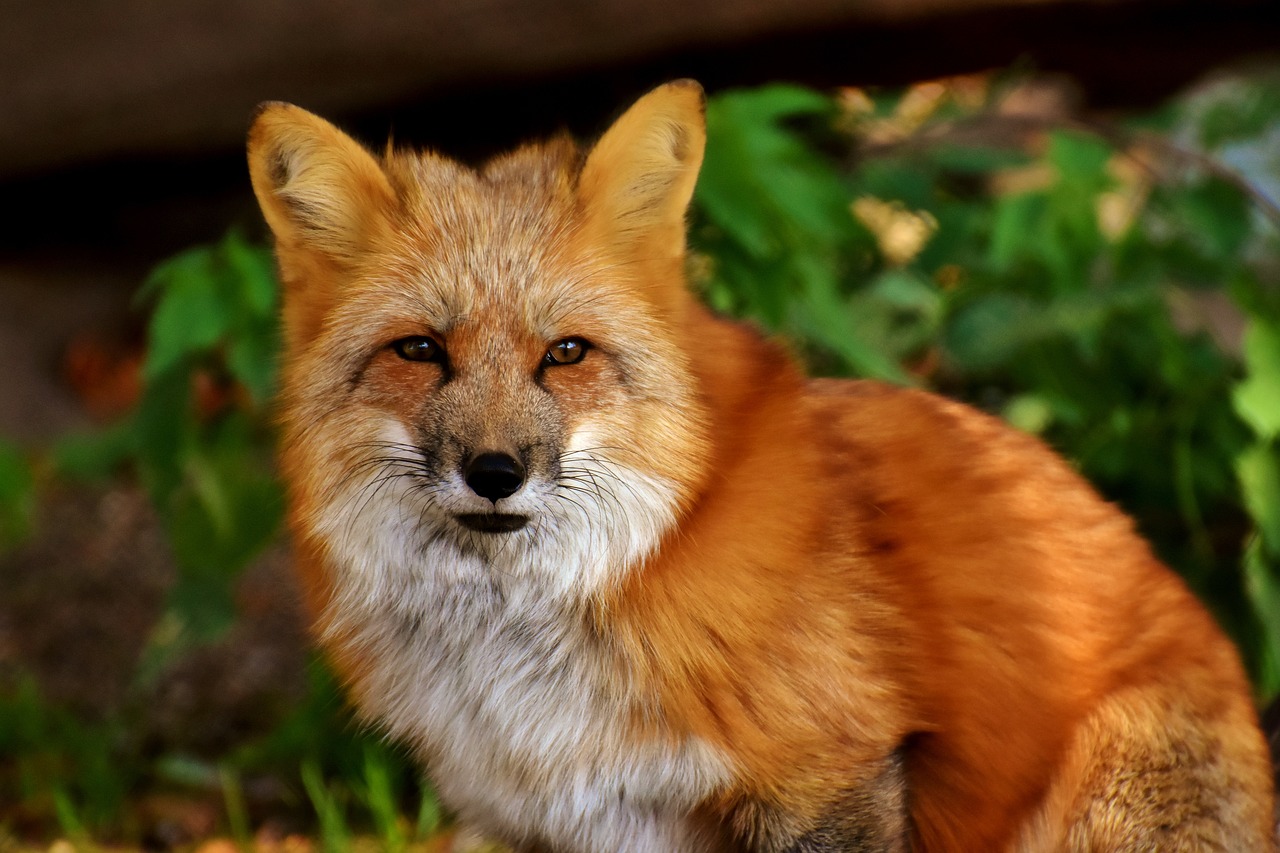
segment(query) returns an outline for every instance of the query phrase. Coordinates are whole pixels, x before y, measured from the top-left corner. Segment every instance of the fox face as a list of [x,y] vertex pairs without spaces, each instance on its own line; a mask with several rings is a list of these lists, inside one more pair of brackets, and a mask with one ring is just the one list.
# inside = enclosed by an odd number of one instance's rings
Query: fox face
[[324,121],[295,107],[271,104],[259,117],[250,143],[255,189],[275,235],[285,294],[284,466],[294,494],[294,532],[320,540],[353,572],[349,582],[365,596],[387,598],[389,584],[473,578],[526,578],[565,595],[585,595],[613,581],[653,548],[696,489],[706,445],[701,404],[693,393],[679,325],[687,304],[683,271],[683,217],[701,156],[700,91],[692,88],[625,115],[585,158],[568,139],[527,147],[474,171],[429,153],[388,153],[380,161]]

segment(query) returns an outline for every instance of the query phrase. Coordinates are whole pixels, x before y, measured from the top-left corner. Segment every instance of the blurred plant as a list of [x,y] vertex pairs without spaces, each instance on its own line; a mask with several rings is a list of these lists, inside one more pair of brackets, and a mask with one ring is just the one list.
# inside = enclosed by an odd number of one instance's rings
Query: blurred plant
[[1253,440],[1234,458],[1244,504],[1253,522],[1253,530],[1246,544],[1243,559],[1246,592],[1260,618],[1263,640],[1260,660],[1262,685],[1273,692],[1280,680],[1280,441],[1280,310],[1257,310],[1251,317],[1244,339],[1244,358],[1248,377],[1234,389],[1234,409],[1253,431]]
[[[164,527],[178,574],[137,669],[138,684],[147,685],[183,652],[223,636],[236,618],[235,583],[244,567],[280,534],[283,500],[271,461],[270,403],[276,374],[277,290],[270,251],[231,233],[218,243],[189,250],[156,267],[138,296],[151,307],[140,397],[130,414],[106,429],[60,438],[43,466],[70,480],[96,480],[129,473],[146,489]],[[315,662],[307,696],[267,737],[245,743],[218,763],[182,754],[143,758],[139,744],[124,736],[137,709],[123,709],[98,722],[83,722],[68,711],[45,703],[31,682],[0,685],[0,801],[22,802],[31,821],[54,819],[64,833],[129,832],[126,799],[134,787],[151,784],[216,794],[222,800],[229,830],[242,841],[248,830],[240,778],[274,774],[301,791],[312,783],[297,771],[305,756],[307,772],[326,777],[325,788],[351,805],[356,826],[372,825],[397,848],[409,837],[390,816],[401,808],[433,816],[435,800],[398,752],[355,724],[327,670]],[[17,540],[28,529],[33,500],[32,466],[16,448],[0,445],[0,546]]]
[[[895,350],[881,347],[870,330],[875,318],[854,329],[851,320],[867,313],[850,311],[851,282],[864,280],[870,270],[874,240],[850,213],[849,182],[833,160],[787,122],[804,118],[812,129],[835,117],[835,104],[829,97],[797,87],[777,86],[751,91],[729,92],[711,99],[706,109],[708,145],[696,196],[699,224],[693,235],[707,262],[707,298],[718,309],[757,318],[767,327],[830,353],[846,371],[905,381]],[[894,280],[860,289],[865,302],[911,302],[913,295],[910,281]]]
[[0,551],[22,539],[29,531],[34,502],[34,480],[29,464],[19,449],[0,440]]
[[52,816],[63,833],[75,839],[109,827],[118,828],[127,796],[137,778],[137,762],[118,762],[123,734],[117,722],[88,722],[67,709],[45,703],[30,678],[21,678],[0,700],[0,803],[22,803],[21,818],[36,821]]
[[55,449],[56,466],[66,476],[96,478],[129,467],[147,490],[165,528],[180,572],[153,648],[153,656],[163,656],[164,649],[216,638],[235,618],[231,585],[240,570],[277,535],[282,513],[282,495],[271,468],[266,411],[274,386],[277,341],[276,288],[270,252],[232,232],[217,244],[190,249],[155,268],[138,297],[152,303],[140,401],[131,414],[106,432],[65,437]]

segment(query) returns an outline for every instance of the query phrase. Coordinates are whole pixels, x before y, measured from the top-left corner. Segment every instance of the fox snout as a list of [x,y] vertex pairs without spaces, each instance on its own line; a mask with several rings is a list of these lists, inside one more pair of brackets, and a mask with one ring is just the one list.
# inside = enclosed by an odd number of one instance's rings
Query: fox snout
[[485,533],[506,533],[522,529],[531,518],[527,513],[498,510],[498,501],[517,495],[524,486],[527,476],[526,464],[517,456],[504,451],[488,450],[471,454],[463,460],[461,468],[462,480],[474,494],[490,502],[493,506],[489,512],[462,512],[455,515],[455,519],[469,530]]
[[547,492],[557,475],[557,436],[534,432],[529,424],[506,424],[504,429],[486,428],[479,416],[466,417],[466,409],[446,412],[435,430],[427,429],[420,433],[423,453],[435,463],[432,467],[439,507],[465,528],[486,533],[508,532],[520,529],[533,517],[545,511]]
[[523,486],[526,476],[525,466],[519,459],[505,452],[486,451],[474,455],[466,461],[463,467],[463,480],[471,490],[481,497],[496,504],[498,500],[512,496]]

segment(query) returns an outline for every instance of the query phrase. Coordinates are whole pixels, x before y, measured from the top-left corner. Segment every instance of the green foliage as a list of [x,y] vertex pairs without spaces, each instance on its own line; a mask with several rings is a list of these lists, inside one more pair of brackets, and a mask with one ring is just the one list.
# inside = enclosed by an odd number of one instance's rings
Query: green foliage
[[237,844],[247,850],[252,844],[252,834],[239,775],[225,766],[218,772],[223,795],[224,806],[230,831]]
[[158,634],[143,669],[154,673],[170,655],[192,643],[217,638],[236,618],[231,587],[241,569],[277,536],[284,502],[269,460],[269,426],[264,415],[274,388],[278,342],[277,291],[270,252],[231,233],[217,244],[190,249],[155,268],[139,295],[152,304],[141,401],[129,418],[98,434],[66,436],[54,449],[53,460],[65,476],[98,479],[124,467],[131,468],[150,495],[164,525],[180,571],[171,593],[166,632]]
[[352,836],[373,833],[381,850],[401,850],[438,832],[443,822],[436,797],[398,748],[356,723],[339,694],[338,686],[325,666],[314,658],[309,667],[311,687],[304,699],[265,736],[245,743],[215,761],[175,753],[144,760],[128,715],[120,712],[96,722],[45,700],[29,678],[0,687],[0,804],[20,803],[27,820],[43,820],[83,847],[92,838],[128,836],[138,832],[131,799],[138,791],[157,787],[198,795],[204,793],[221,801],[228,833],[247,850],[253,835],[243,780],[269,778],[293,791],[292,800],[312,806],[325,849],[348,850]]
[[1246,332],[1244,350],[1247,378],[1235,389],[1234,402],[1236,410],[1254,431],[1254,441],[1236,457],[1236,468],[1244,503],[1254,523],[1255,531],[1246,548],[1244,557],[1245,591],[1255,612],[1266,615],[1261,621],[1264,640],[1259,657],[1260,679],[1265,686],[1280,685],[1280,440],[1280,343],[1280,323],[1275,319],[1255,316]]
[[187,372],[204,360],[218,355],[228,374],[247,389],[256,405],[265,404],[274,390],[278,341],[277,308],[278,291],[271,254],[265,247],[249,244],[233,231],[217,245],[189,250],[156,267],[143,288],[143,295],[157,298],[152,314],[145,374],[152,381],[173,372]]
[[24,803],[30,813],[54,816],[64,833],[75,839],[111,828],[118,829],[126,798],[138,780],[136,763],[120,760],[126,749],[126,735],[116,723],[87,721],[68,709],[44,702],[32,681],[24,679],[0,692],[0,774],[0,803]]
[[1200,145],[1209,150],[1219,149],[1237,142],[1253,142],[1274,132],[1280,122],[1280,70],[1265,69],[1253,76],[1225,78],[1193,98],[1189,106],[1194,113],[1194,129]]
[[[1280,324],[1257,317],[1246,330],[1243,347],[1248,376],[1235,387],[1234,402],[1236,410],[1259,438],[1268,442],[1280,436]],[[1280,534],[1275,541],[1280,542]]]
[[22,539],[29,530],[34,500],[34,479],[29,465],[23,454],[15,447],[0,441],[0,552]]
[[698,211],[695,239],[713,264],[706,295],[715,307],[759,318],[767,327],[825,348],[850,370],[898,380],[906,377],[897,364],[853,325],[836,320],[846,312],[847,294],[840,285],[851,260],[869,256],[870,237],[849,214],[845,182],[836,167],[786,122],[832,118],[835,105],[824,95],[791,86],[772,86],[756,90],[727,93],[711,100],[707,107],[708,144],[697,191]]
[[[265,744],[266,751],[284,755],[304,756],[299,775],[305,794],[318,818],[322,845],[326,850],[343,851],[350,849],[354,824],[371,824],[381,850],[404,851],[410,842],[425,839],[438,831],[442,823],[437,799],[395,748],[384,741],[359,732],[353,721],[342,715],[343,726],[334,726],[333,702],[337,702],[337,688],[326,671],[317,664],[312,671],[314,686],[309,702]],[[238,760],[260,761],[264,753],[242,752]],[[282,749],[294,737],[309,745],[294,743]],[[416,815],[413,823],[405,816]]]
[[[264,457],[261,412],[273,391],[277,345],[276,288],[270,253],[247,244],[233,232],[218,245],[190,250],[157,267],[143,291],[155,300],[149,330],[144,392],[133,423],[137,469],[167,527],[182,576],[171,597],[172,610],[196,639],[216,637],[234,619],[229,580],[276,535],[282,511],[281,491]],[[201,390],[210,395],[244,393],[247,397],[233,412],[208,411],[226,403],[198,399]]]
[[[64,478],[92,480],[130,473],[147,491],[163,525],[178,571],[164,615],[158,620],[137,672],[140,685],[148,683],[185,650],[221,636],[236,620],[235,583],[243,567],[280,534],[283,497],[272,466],[269,403],[274,390],[278,341],[277,290],[270,252],[232,233],[217,244],[192,249],[156,267],[139,295],[151,308],[141,399],[132,414],[103,430],[60,438],[49,453],[53,468]],[[30,685],[0,691],[0,755],[15,757],[12,772],[0,762],[0,785],[15,783],[16,791],[0,790],[0,802],[23,802],[29,814],[54,820],[68,838],[123,830],[126,795],[136,785],[159,785],[218,795],[231,833],[243,844],[251,835],[240,779],[270,775],[303,792],[332,795],[315,801],[327,829],[337,818],[336,801],[358,831],[372,825],[391,849],[401,849],[414,832],[392,815],[423,814],[422,826],[435,830],[439,810],[403,757],[352,721],[329,673],[315,662],[307,697],[265,738],[247,743],[214,765],[192,756],[164,755],[146,761],[122,735],[136,718],[135,708],[113,712],[103,723],[82,723],[72,712],[43,704]],[[0,545],[25,531],[33,500],[31,466],[16,449],[0,444]]]
[[[224,760],[224,768],[243,776],[279,772],[288,767],[287,777],[298,780],[319,821],[325,849],[346,850],[354,828],[372,826],[383,849],[402,850],[410,841],[424,839],[441,827],[440,809],[434,795],[399,748],[354,721],[332,672],[315,657],[308,666],[309,689],[304,700],[290,710],[267,737],[243,744]],[[417,815],[412,823],[404,816]]]
[[301,776],[309,799],[319,819],[320,825],[320,833],[325,853],[338,853],[350,849],[350,834],[341,796],[333,792],[323,778],[316,764],[310,760],[302,764]]

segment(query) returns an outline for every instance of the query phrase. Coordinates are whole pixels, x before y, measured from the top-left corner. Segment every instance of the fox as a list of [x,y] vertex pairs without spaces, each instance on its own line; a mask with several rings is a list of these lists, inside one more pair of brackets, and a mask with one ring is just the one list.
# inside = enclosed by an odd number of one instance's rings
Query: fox
[[324,119],[284,102],[262,104],[247,137],[250,181],[273,240],[283,295],[279,457],[299,585],[316,637],[362,718],[408,748],[458,822],[523,853],[833,853],[837,852],[1274,851],[1271,763],[1238,652],[1182,581],[1155,558],[1130,521],[1039,439],[975,409],[925,391],[864,380],[810,379],[785,343],[703,306],[690,282],[687,218],[706,143],[703,89],[681,80],[644,94],[589,145],[562,133],[471,167],[432,151],[388,146],[378,155]]

